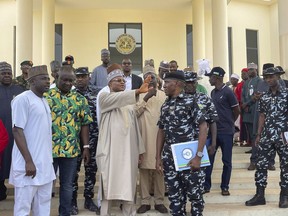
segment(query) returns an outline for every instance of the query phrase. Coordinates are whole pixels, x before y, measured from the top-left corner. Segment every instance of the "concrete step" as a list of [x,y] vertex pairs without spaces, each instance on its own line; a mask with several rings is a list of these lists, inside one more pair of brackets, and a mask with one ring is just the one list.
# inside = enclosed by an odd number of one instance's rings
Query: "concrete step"
[[[244,203],[239,203],[217,204],[212,204],[206,203],[204,210],[203,215],[208,216],[287,216],[287,209],[282,209],[278,208],[278,201],[267,201],[267,204],[265,205],[250,207],[245,206]],[[78,206],[79,208],[79,216],[86,216],[95,215],[95,213],[84,209],[83,204],[79,202]],[[153,209],[153,205],[151,210],[141,215],[144,216],[163,216],[169,214],[161,214]],[[1,204],[1,216],[9,216],[13,215],[11,209],[3,209]],[[122,215],[120,209],[117,207],[113,207],[111,211],[113,216],[118,216]],[[51,216],[58,216],[57,208],[51,208]],[[188,216],[191,208],[187,203],[186,210]],[[53,203],[58,201],[58,199],[52,199],[52,207]],[[137,209],[139,206],[137,204]]]
[[[222,197],[220,187],[222,170],[221,151],[218,150],[215,161],[212,177],[212,187],[210,193],[205,194],[204,197],[206,204],[204,212],[204,216],[247,216],[268,216],[277,215],[281,216],[288,215],[287,210],[278,208],[278,202],[280,189],[279,188],[279,175],[280,177],[279,160],[276,156],[276,171],[268,171],[268,185],[266,191],[266,196],[267,206],[246,207],[244,203],[255,195],[255,188],[254,177],[255,171],[248,171],[247,169],[249,162],[250,154],[245,154],[245,151],[249,150],[249,147],[236,147],[233,148],[233,167],[230,185],[230,196]],[[13,197],[14,190],[12,185],[7,185],[8,189],[8,199],[0,202],[0,216],[9,216],[13,215],[14,195]],[[79,215],[95,215],[95,212],[90,212],[84,209],[84,200],[83,196],[84,188],[84,167],[82,166],[79,176],[78,203],[79,211]],[[58,179],[56,186],[56,197],[52,199],[51,214],[53,216],[57,216],[59,201],[58,195],[59,183]],[[121,215],[121,212],[117,206],[112,209],[112,215]],[[152,210],[142,216],[164,215]],[[138,192],[137,197],[137,207],[139,207],[141,202],[140,197]],[[169,204],[169,199],[165,197],[164,203],[168,208]],[[99,183],[97,181],[95,187],[95,194],[97,194]],[[187,212],[189,212],[191,207],[187,204]],[[97,174],[97,179],[98,181],[98,172]]]

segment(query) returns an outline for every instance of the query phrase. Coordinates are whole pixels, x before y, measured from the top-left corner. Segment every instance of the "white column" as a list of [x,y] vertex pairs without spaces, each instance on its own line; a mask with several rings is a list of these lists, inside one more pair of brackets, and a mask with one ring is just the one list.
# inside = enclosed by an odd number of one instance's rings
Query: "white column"
[[51,61],[55,59],[55,8],[55,0],[42,0],[42,64],[48,65],[48,69]]
[[205,4],[204,6],[205,1],[201,0],[192,0],[192,9],[193,15],[192,13],[193,21],[193,54],[194,60],[193,58],[194,69],[197,70],[196,65],[197,67],[197,65],[196,61],[200,59],[206,58],[205,53],[205,21],[204,12]]
[[227,14],[227,0],[212,0],[212,27],[213,49],[213,67],[218,66],[222,67],[226,72],[228,75],[228,45]]
[[16,75],[20,75],[21,73],[20,67],[20,63],[25,60],[31,60],[33,61],[32,57],[33,49],[33,0],[17,0],[16,3]]
[[287,11],[288,5],[288,1],[286,0],[278,0],[278,12],[279,20],[279,31],[280,51],[280,63],[286,72],[286,74],[284,75],[287,80],[288,76],[288,74],[287,76],[288,70],[288,22],[287,24],[288,16]]

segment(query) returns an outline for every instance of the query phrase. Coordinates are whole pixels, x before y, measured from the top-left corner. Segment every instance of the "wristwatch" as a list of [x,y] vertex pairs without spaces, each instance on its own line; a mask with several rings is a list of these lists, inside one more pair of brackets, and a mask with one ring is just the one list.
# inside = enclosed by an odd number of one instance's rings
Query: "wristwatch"
[[204,156],[203,152],[197,152],[196,155],[201,158]]

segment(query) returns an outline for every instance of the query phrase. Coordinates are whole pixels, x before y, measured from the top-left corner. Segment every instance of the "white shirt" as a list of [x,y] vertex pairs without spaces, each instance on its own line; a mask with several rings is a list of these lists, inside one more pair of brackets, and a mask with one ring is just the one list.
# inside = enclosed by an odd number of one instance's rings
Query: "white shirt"
[[15,140],[12,152],[12,160],[9,181],[9,183],[17,187],[23,187],[29,185],[43,185],[55,180],[55,174],[53,166],[52,149],[52,126],[51,111],[45,98],[36,96],[30,89],[15,97],[11,103],[12,107],[12,125],[23,129],[28,149],[30,153],[35,166],[36,166],[36,175],[32,180],[32,176],[25,176],[26,172],[25,167],[25,162],[23,157],[17,146]]
[[126,85],[125,83],[126,87],[125,90],[132,90],[132,74],[128,75],[130,76],[124,76],[124,78],[126,82]]

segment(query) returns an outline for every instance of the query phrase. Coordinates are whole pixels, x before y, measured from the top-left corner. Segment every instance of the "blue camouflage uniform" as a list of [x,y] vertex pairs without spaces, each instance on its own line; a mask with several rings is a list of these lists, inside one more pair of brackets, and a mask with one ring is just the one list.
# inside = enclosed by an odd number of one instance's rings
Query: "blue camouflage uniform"
[[[95,159],[98,137],[98,132],[99,134],[98,128],[96,112],[96,100],[99,90],[96,89],[89,86],[85,92],[81,92],[80,90],[76,88],[75,90],[86,98],[88,102],[91,113],[91,118],[92,116],[93,121],[89,126],[89,143],[90,159],[89,163],[85,166],[84,197],[89,198],[93,198],[94,196],[94,187],[96,180],[96,174],[97,170],[96,157]],[[82,159],[81,155],[79,155],[77,163],[77,173],[74,180],[73,187],[73,200],[77,200],[78,180],[81,165]]]
[[167,98],[161,108],[161,114],[158,123],[159,128],[163,129],[165,142],[163,148],[162,157],[164,177],[168,188],[168,197],[170,201],[170,211],[173,216],[186,216],[186,200],[187,196],[191,204],[191,215],[201,216],[204,208],[204,202],[202,194],[203,192],[203,184],[205,180],[205,173],[202,168],[198,171],[185,170],[183,171],[176,171],[171,150],[171,144],[190,141],[193,140],[197,132],[195,127],[205,120],[197,104],[195,97],[182,93],[175,98]]
[[269,158],[276,152],[278,153],[280,161],[280,168],[281,172],[280,177],[281,178],[280,185],[281,189],[288,189],[288,144],[283,144],[282,133],[288,130],[287,126],[288,122],[288,90],[282,87],[280,88],[274,96],[270,90],[264,93],[259,102],[259,112],[265,114],[265,120],[264,127],[262,131],[260,140],[258,146],[258,156],[256,166],[255,179],[255,183],[257,187],[266,187],[267,183],[267,171],[269,163]]
[[[202,112],[206,122],[209,124],[211,124],[217,121],[218,121],[218,116],[214,103],[213,103],[211,98],[205,94],[201,92],[196,92],[196,93],[192,95],[196,98],[198,106]],[[197,130],[196,137],[194,138],[198,138],[199,128],[200,127],[196,127],[196,132]]]

